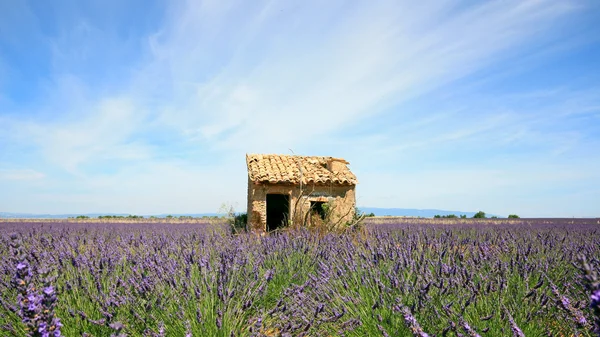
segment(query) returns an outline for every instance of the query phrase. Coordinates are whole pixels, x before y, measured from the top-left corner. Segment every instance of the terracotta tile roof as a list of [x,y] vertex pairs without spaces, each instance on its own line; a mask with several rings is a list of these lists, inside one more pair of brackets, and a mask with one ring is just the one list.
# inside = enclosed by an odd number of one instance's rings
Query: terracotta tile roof
[[301,156],[266,154],[247,154],[246,159],[248,170],[248,174],[251,181],[258,183],[272,183],[299,184],[301,175],[299,170],[302,166],[302,180],[303,184],[324,184],[357,185],[357,178],[347,167],[348,162],[340,158],[316,156]]

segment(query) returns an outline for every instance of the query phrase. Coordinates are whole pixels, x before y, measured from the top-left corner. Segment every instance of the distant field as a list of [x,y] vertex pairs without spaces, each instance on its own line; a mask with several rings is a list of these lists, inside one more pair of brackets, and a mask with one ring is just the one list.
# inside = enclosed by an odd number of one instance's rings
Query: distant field
[[[318,234],[303,232],[289,232],[262,237],[247,234],[229,235],[223,221],[207,220],[44,220],[0,220],[0,330],[11,336],[25,336],[27,324],[38,327],[46,320],[44,329],[59,328],[64,336],[108,336],[121,334],[131,336],[423,336],[476,336],[512,336],[520,330],[527,336],[591,336],[594,319],[580,257],[585,257],[592,270],[600,271],[600,219],[420,219],[375,217],[367,219],[367,230],[349,234]],[[32,306],[28,298],[40,300]]]
[[594,225],[600,225],[600,218],[519,218],[515,219],[505,218],[487,218],[483,219],[469,218],[421,218],[405,217],[383,216],[365,218],[366,224],[377,225],[384,225],[388,224],[394,226],[401,224],[415,225],[426,224],[449,224],[470,225],[474,226],[481,225],[502,225],[506,224],[511,225],[533,226],[537,228],[542,227],[565,227],[583,225],[583,226]]

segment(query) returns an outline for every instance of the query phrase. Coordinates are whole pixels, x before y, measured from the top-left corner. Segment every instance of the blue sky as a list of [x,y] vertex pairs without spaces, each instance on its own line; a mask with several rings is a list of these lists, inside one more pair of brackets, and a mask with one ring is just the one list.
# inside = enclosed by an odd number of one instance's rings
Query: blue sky
[[119,212],[138,214],[215,212],[225,202],[245,210],[246,190],[245,153],[288,153],[345,157],[358,177],[358,205],[374,207],[433,208],[531,216],[600,216],[600,4],[596,1],[513,0],[493,1],[231,1],[38,1],[0,0],[0,211],[46,213]]

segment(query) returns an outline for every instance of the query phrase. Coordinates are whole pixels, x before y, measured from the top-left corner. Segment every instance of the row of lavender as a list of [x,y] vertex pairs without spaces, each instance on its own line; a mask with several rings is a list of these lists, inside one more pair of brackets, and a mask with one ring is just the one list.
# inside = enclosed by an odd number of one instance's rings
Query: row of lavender
[[342,235],[291,232],[263,237],[251,235],[230,235],[215,225],[179,224],[0,223],[0,330],[15,336],[309,336],[316,335],[379,336],[527,336],[564,335],[599,336],[600,292],[596,273],[600,268],[600,227],[595,220],[575,222],[538,220],[512,224],[478,221],[452,224],[404,220],[370,225],[368,231]]

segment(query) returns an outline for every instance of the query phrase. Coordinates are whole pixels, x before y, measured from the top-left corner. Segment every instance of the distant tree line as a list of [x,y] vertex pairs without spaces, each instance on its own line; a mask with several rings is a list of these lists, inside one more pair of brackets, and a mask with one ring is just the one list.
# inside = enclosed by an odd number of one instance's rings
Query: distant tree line
[[[434,215],[434,218],[459,218],[457,215],[453,214],[448,214],[450,215]],[[460,218],[468,218],[467,217],[466,215],[460,215]]]
[[121,215],[102,215],[97,217],[99,218],[97,219],[144,219],[144,216],[132,215],[123,216]]
[[[487,218],[486,213],[482,211],[479,211],[472,216],[472,218],[479,219]],[[459,218],[457,215],[453,214],[448,214],[450,215],[434,215],[434,218]],[[512,214],[508,215],[508,218],[521,218],[517,215],[515,214]],[[462,220],[468,217],[464,214],[459,216]],[[496,216],[491,216],[492,220],[493,219],[499,218]]]

